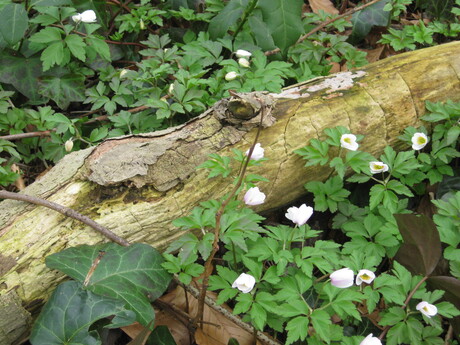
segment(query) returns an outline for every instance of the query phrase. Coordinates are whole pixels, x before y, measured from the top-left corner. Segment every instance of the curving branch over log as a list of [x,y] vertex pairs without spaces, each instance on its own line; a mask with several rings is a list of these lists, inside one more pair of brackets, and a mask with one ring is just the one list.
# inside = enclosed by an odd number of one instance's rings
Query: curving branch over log
[[[246,95],[235,95],[229,100],[223,100],[197,118],[181,126],[158,132],[110,139],[97,146],[67,155],[42,178],[24,190],[24,194],[37,196],[71,208],[91,218],[131,242],[146,242],[160,249],[183,234],[172,225],[171,221],[186,214],[201,201],[221,196],[228,188],[228,183],[218,178],[207,180],[205,171],[196,171],[195,167],[204,161],[210,153],[231,154],[231,149],[235,148],[246,151],[254,138],[258,121],[257,110],[264,104],[271,112],[260,134],[260,141],[269,160],[263,164],[263,171],[253,170],[268,178],[270,182],[261,184],[260,188],[267,194],[266,202],[258,207],[258,211],[282,207],[305,193],[302,185],[311,180],[325,179],[329,172],[328,168],[304,167],[304,161],[292,151],[306,145],[310,139],[321,137],[325,128],[341,125],[348,127],[352,133],[366,135],[360,147],[378,156],[387,144],[398,146],[397,136],[408,126],[419,124],[418,118],[425,113],[424,101],[460,101],[460,41],[395,56],[365,67],[358,71],[321,78],[294,86],[277,95],[258,93]],[[28,312],[35,314],[63,276],[45,267],[44,260],[46,256],[71,246],[103,242],[107,240],[87,226],[52,210],[18,201],[6,200],[0,203],[0,310],[8,303],[9,313],[0,313],[0,345],[15,343],[28,334],[30,323]]]

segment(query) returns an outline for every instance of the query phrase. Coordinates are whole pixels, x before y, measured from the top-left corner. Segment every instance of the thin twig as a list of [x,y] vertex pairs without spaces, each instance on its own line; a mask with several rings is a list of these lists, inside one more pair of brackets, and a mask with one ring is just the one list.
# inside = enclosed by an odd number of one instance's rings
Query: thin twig
[[[322,23],[306,34],[300,37],[295,44],[299,44],[315,33],[319,31],[328,25],[340,19],[348,16],[380,1],[382,0],[374,0],[370,2],[361,6],[356,7],[340,15]],[[276,48],[276,49],[269,51],[265,52],[265,55],[268,56],[276,54],[280,52],[280,48]]]
[[[413,296],[421,285],[430,277],[426,276],[420,280],[414,288],[409,294],[405,301],[403,306],[400,307],[403,309],[405,309],[409,303]],[[383,330],[379,337],[380,340],[382,340],[391,327],[392,326],[386,326]]]
[[0,139],[12,141],[17,140],[24,139],[22,138],[40,137],[49,136],[54,130],[55,129],[51,130],[31,132],[30,132],[14,134],[10,135],[0,136]]
[[91,227],[95,230],[111,240],[123,246],[129,246],[130,243],[103,226],[97,223],[88,217],[81,214],[72,209],[47,200],[37,197],[28,195],[5,191],[0,191],[0,199],[10,199],[14,200],[23,201],[34,204],[46,207],[56,211],[68,217],[70,217],[80,221],[86,224]]

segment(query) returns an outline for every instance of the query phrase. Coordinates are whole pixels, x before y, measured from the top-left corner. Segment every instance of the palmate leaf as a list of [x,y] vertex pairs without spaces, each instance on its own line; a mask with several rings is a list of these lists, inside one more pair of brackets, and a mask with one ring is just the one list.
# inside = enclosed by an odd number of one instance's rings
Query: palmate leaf
[[96,331],[91,333],[89,329],[92,324],[100,319],[114,315],[115,317],[109,327],[114,328],[128,325],[134,322],[135,318],[135,313],[125,309],[123,301],[105,297],[99,296],[87,290],[83,289],[81,283],[74,281],[70,281],[59,285],[53,293],[49,301],[47,302],[33,327],[30,340],[33,345],[89,344],[93,345],[102,344]]
[[112,243],[103,245],[91,246],[85,245],[69,248],[61,252],[46,257],[46,266],[60,270],[79,282],[83,282],[94,261],[102,250],[105,253],[93,273],[86,288],[95,294],[115,298],[124,302],[126,308],[135,312],[137,321],[146,327],[154,318],[154,311],[149,302],[161,296],[168,285],[171,278],[169,274],[162,268],[163,258],[153,247],[145,244],[135,244],[128,247],[124,247]]
[[265,23],[269,28],[273,39],[276,46],[280,48],[281,52],[286,51],[290,46],[294,44],[303,32],[303,27],[301,17],[303,0],[271,0],[269,1],[259,1],[258,6],[262,11]]

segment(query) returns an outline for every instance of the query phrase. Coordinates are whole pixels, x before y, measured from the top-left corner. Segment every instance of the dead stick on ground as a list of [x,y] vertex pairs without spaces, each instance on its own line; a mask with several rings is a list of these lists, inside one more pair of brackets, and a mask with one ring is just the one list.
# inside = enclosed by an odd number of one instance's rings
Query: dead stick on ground
[[[342,14],[327,21],[322,23],[306,34],[300,37],[295,44],[298,44],[302,42],[310,36],[322,29],[328,25],[340,19],[348,16],[380,1],[382,0],[373,0],[373,1],[358,7],[356,7]],[[265,52],[266,57],[267,56],[276,54],[280,52],[280,48],[276,48],[276,49],[269,51]]]

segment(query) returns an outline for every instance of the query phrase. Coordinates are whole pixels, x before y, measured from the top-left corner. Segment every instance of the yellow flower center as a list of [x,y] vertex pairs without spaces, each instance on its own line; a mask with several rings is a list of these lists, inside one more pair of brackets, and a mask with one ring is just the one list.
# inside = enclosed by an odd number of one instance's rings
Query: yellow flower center
[[379,170],[384,168],[383,165],[381,165],[375,164],[374,167],[374,169]]
[[430,310],[426,307],[428,306],[424,306],[422,309],[428,313],[429,311]]
[[351,144],[351,138],[347,138],[349,137],[345,138],[344,137],[344,142]]
[[421,145],[426,143],[426,139],[423,137],[421,136],[417,138],[417,142],[420,146]]
[[369,280],[371,277],[368,275],[364,273],[364,274],[361,275],[361,279],[364,280]]

